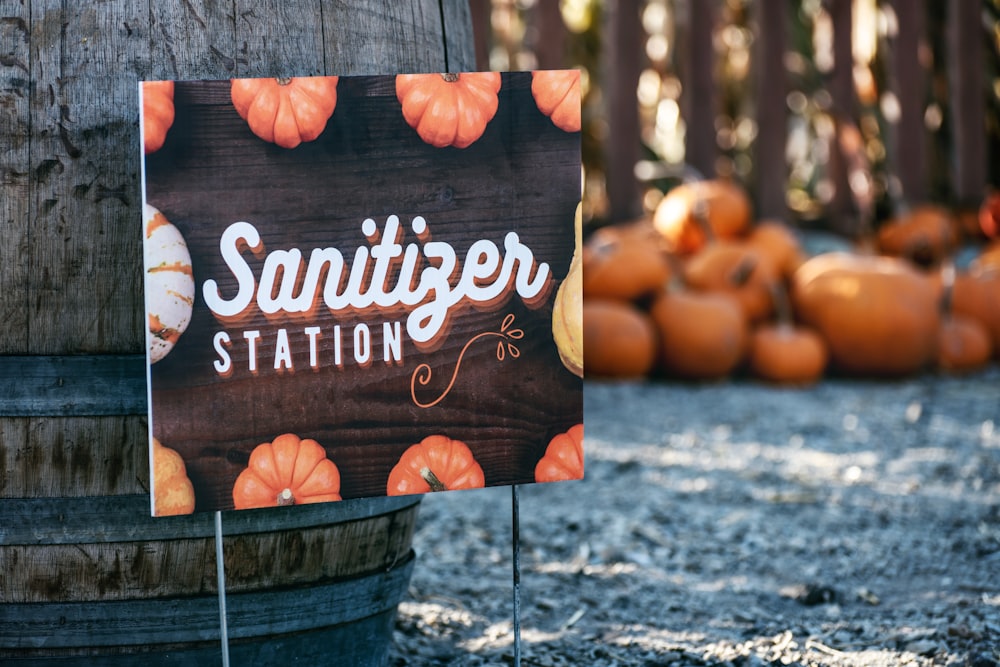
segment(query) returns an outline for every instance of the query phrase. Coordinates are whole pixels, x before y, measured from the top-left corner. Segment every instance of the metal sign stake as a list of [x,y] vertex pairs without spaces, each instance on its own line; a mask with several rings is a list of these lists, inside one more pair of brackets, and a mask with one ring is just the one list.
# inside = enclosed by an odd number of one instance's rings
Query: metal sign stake
[[221,511],[216,510],[215,515],[215,538],[217,569],[217,580],[220,620],[220,630],[223,667],[229,667],[228,635],[226,605],[225,582],[225,572],[223,558],[222,522]]
[[512,521],[513,555],[513,647],[514,654],[513,659],[513,667],[521,667],[521,646],[520,642],[521,614],[520,586],[521,572],[520,566],[519,521],[519,486],[515,483],[512,487]]

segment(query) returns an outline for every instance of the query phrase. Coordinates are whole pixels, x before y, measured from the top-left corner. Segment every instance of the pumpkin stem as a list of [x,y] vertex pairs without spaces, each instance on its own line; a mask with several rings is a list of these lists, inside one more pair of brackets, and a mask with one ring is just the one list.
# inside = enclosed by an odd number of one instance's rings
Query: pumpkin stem
[[783,327],[791,327],[794,323],[793,314],[787,288],[779,279],[775,279],[768,282],[768,288],[775,306],[777,324]]
[[429,486],[432,492],[443,491],[447,490],[447,486],[441,481],[429,467],[425,466],[420,469],[420,475]]
[[443,80],[449,83],[456,83],[459,79],[459,73],[454,73],[448,72],[450,73],[442,73],[441,76]]
[[[905,245],[902,253],[904,257],[916,264],[925,266],[933,263],[935,252],[933,242],[927,235],[922,233]],[[949,253],[951,252],[949,241],[943,241],[942,245],[944,252]]]
[[710,205],[703,191],[704,187],[702,180],[694,183],[695,199],[692,206],[691,214],[705,238],[706,244],[716,240],[715,233],[710,222]]
[[950,316],[952,309],[953,293],[956,274],[955,264],[952,258],[948,257],[942,265],[940,271],[941,277],[942,291],[939,306],[939,312],[944,317]]
[[681,260],[674,252],[667,252],[665,255],[669,269],[669,274],[663,289],[669,292],[677,292],[685,290],[687,285],[684,279],[684,268]]
[[276,80],[279,85],[284,86],[289,85],[291,82],[291,77],[276,77]]
[[295,504],[294,497],[292,492],[290,488],[285,488],[278,494],[276,499],[277,503],[277,506],[290,506]]
[[746,284],[753,273],[757,266],[757,260],[753,257],[744,257],[730,273],[729,278],[730,283],[736,287],[740,287]]

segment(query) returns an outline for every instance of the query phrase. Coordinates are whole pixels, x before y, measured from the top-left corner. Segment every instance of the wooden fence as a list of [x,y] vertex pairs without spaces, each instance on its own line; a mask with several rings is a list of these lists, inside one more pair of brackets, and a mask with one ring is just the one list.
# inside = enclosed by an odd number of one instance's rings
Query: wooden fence
[[[874,211],[884,218],[906,203],[934,201],[956,207],[976,207],[988,185],[1000,178],[997,76],[1000,4],[992,0],[935,3],[924,0],[662,0],[570,1],[470,0],[476,38],[477,67],[483,69],[580,67],[591,70],[592,92],[585,104],[584,162],[598,177],[589,180],[592,217],[607,223],[634,218],[655,201],[650,188],[667,189],[679,169],[647,142],[649,115],[636,93],[644,77],[655,71],[674,88],[684,130],[682,162],[705,176],[729,175],[741,181],[753,195],[757,216],[821,226],[850,236],[858,233],[862,215]],[[811,143],[826,142],[826,149],[807,148],[821,163],[803,178],[791,155],[790,136],[804,131]],[[599,42],[598,62],[586,62],[574,45],[594,34]],[[595,26],[567,28],[566,11],[592,11]],[[732,52],[734,38],[747,63],[734,78]],[[730,137],[737,125],[753,138],[736,147]]]

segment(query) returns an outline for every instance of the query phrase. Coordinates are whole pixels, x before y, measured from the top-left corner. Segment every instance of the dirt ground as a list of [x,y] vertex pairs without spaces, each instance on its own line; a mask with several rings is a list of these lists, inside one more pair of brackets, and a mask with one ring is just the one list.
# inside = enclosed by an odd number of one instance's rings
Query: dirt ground
[[[641,666],[888,665],[987,667],[1000,666],[1000,367],[961,379],[932,375],[888,383],[833,378],[806,390],[777,388],[745,381],[698,385],[661,382],[587,383],[585,391],[586,480],[520,487],[521,564],[521,664],[526,666],[636,665]],[[422,502],[415,543],[418,559],[408,595],[399,607],[390,666],[513,665],[513,615],[511,489],[503,488],[429,495]]]

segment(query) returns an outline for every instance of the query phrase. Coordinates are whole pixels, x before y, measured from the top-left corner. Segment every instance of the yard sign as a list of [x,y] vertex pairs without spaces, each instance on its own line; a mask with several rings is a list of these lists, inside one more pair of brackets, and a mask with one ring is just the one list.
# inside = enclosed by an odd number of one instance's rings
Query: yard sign
[[[574,223],[580,197],[579,79],[573,71],[142,83],[145,290],[147,311],[152,511],[156,515],[324,501],[581,477],[583,468],[564,472],[565,454],[583,431],[579,294],[558,294],[578,252]],[[465,94],[456,116],[447,103]],[[576,304],[567,328],[564,302]]]

